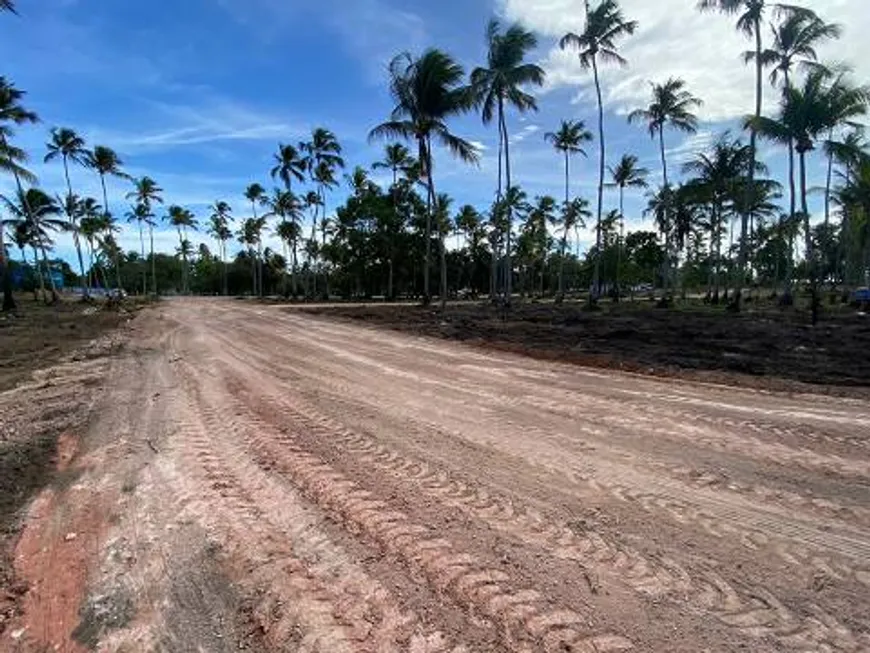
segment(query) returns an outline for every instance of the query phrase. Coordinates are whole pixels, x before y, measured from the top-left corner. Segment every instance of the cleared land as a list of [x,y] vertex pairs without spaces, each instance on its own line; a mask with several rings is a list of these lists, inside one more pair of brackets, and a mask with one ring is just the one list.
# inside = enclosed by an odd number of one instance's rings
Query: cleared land
[[[229,301],[178,300],[144,312],[129,326],[121,354],[84,361],[56,376],[88,405],[85,423],[69,428],[56,461],[62,478],[32,502],[16,551],[17,611],[0,635],[0,650],[87,650],[207,650],[480,652],[489,651],[862,651],[870,649],[870,414],[866,401],[807,394],[785,395],[588,369],[316,317],[294,310]],[[21,389],[0,395],[0,410],[18,415]]]

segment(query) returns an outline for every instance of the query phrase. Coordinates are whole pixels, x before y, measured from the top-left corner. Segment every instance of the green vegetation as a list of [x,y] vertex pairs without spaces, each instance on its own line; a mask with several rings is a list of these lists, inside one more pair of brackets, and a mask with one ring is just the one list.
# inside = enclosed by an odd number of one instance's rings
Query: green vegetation
[[[70,127],[52,127],[43,159],[63,163],[65,186],[56,196],[41,188],[27,167],[29,154],[14,145],[17,130],[39,121],[12,80],[0,77],[0,172],[13,178],[16,190],[1,201],[0,262],[5,311],[13,309],[12,276],[25,265],[24,285],[49,304],[58,300],[51,254],[58,233],[72,233],[79,279],[71,279],[86,299],[94,288],[123,289],[145,295],[167,293],[279,295],[297,298],[432,298],[431,273],[440,272],[438,298],[487,296],[505,309],[518,296],[586,297],[592,305],[606,294],[616,300],[633,295],[638,286],[660,289],[663,307],[699,292],[710,305],[724,302],[739,311],[747,288],[769,288],[787,306],[805,292],[817,319],[823,287],[846,291],[868,284],[870,261],[870,157],[860,121],[870,104],[870,87],[854,84],[846,67],[818,62],[817,45],[840,36],[840,29],[806,9],[751,0],[701,0],[697,8],[736,16],[736,28],[755,43],[743,59],[755,68],[755,107],[742,124],[749,137],[727,132],[681,167],[675,182],[666,147],[667,131],[696,132],[701,101],[679,77],[651,83],[650,103],[628,114],[628,122],[641,124],[657,142],[663,171],[659,185],[633,153],[607,154],[601,66],[629,64],[618,50],[641,26],[624,14],[616,0],[587,1],[584,29],[564,35],[558,46],[577,53],[596,90],[597,134],[593,136],[582,121],[566,120],[545,135],[564,171],[564,188],[553,189],[559,200],[549,196],[529,197],[513,177],[507,113],[537,111],[534,89],[545,83],[545,70],[527,60],[539,41],[525,27],[490,21],[485,33],[486,61],[468,73],[451,55],[438,49],[396,55],[389,67],[389,87],[394,107],[385,121],[370,130],[371,141],[386,141],[383,157],[369,168],[390,173],[386,188],[374,183],[366,167],[347,168],[337,136],[318,127],[304,143],[279,144],[269,175],[278,187],[271,191],[257,182],[239,190],[251,214],[235,216],[227,198],[218,198],[205,216],[175,204],[163,210],[164,192],[153,178],[130,179],[119,156],[109,146],[89,144]],[[438,149],[473,165],[481,156],[473,143],[452,131],[454,117],[477,111],[485,125],[495,123],[498,131],[498,179],[491,207],[460,206],[436,188]],[[585,154],[594,140],[598,154],[597,201],[572,194],[572,157]],[[123,252],[116,242],[121,227],[108,208],[119,184],[133,184],[122,194],[131,204],[125,220],[139,233],[139,251]],[[811,221],[807,172],[811,157],[824,157],[827,171],[824,221]],[[657,230],[625,232],[625,198],[628,193],[647,193],[647,213]],[[758,157],[759,138],[783,145],[789,159],[786,179],[774,179]],[[175,256],[154,252],[154,229],[158,221],[177,230],[178,246]],[[98,200],[75,193],[81,168],[98,175],[103,196]],[[577,232],[594,218],[595,243],[587,252],[571,251]],[[761,115],[766,73],[779,101],[770,115]],[[350,193],[340,207],[327,207],[329,193],[340,186],[342,176]],[[189,237],[200,225],[215,243],[194,248]],[[606,207],[604,188],[618,189],[618,206]],[[268,235],[281,239],[280,253],[265,245]],[[228,244],[235,240],[243,247],[232,259]],[[9,260],[13,244],[22,261]],[[0,10],[15,11],[7,0]]]

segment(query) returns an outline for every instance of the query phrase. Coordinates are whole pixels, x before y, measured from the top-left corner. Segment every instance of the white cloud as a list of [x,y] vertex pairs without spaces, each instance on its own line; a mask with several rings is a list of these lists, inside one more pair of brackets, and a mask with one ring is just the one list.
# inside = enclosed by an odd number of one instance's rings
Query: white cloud
[[[621,43],[621,53],[631,62],[628,68],[605,67],[602,71],[605,104],[614,112],[622,114],[647,102],[649,93],[648,80],[661,81],[670,76],[686,79],[691,91],[706,102],[699,112],[704,120],[719,121],[737,118],[751,112],[754,97],[753,70],[740,61],[740,54],[751,47],[751,43],[735,31],[733,17],[696,11],[694,0],[621,0],[626,17],[639,21],[638,32]],[[844,39],[818,48],[821,59],[840,61],[847,52],[848,61],[854,65],[859,79],[870,79],[870,44],[864,36],[870,31],[870,13],[867,9],[867,0],[794,0],[793,4],[811,7],[826,21],[841,23],[844,27]],[[568,31],[581,31],[584,20],[584,0],[501,0],[503,13],[510,19],[521,21],[546,37],[558,39]],[[545,54],[544,65],[548,72],[548,88],[567,86],[578,87],[578,99],[584,103],[593,101],[591,72],[582,69],[575,52],[562,51],[555,45]],[[766,85],[768,100],[774,95]]]
[[510,138],[510,143],[519,143],[525,140],[539,131],[540,131],[540,126],[534,124],[530,124],[522,128],[519,133],[516,134]]

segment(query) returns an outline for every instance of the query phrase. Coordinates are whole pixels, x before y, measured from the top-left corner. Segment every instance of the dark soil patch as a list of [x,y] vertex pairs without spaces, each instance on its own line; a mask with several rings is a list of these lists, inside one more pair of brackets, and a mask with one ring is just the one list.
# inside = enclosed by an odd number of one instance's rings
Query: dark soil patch
[[0,392],[10,389],[27,378],[34,369],[49,366],[57,362],[72,350],[96,338],[103,333],[116,327],[130,318],[130,311],[136,308],[133,304],[121,310],[105,310],[99,305],[92,305],[73,300],[63,301],[54,306],[46,306],[39,302],[34,302],[31,297],[17,297],[18,309],[15,313],[0,313]]
[[324,306],[290,309],[324,317],[352,320],[405,332],[463,341],[483,346],[548,359],[657,375],[686,377],[694,380],[750,386],[775,390],[810,391],[866,396],[870,393],[870,318],[851,310],[829,315],[816,327],[810,326],[805,316],[791,311],[748,309],[738,314],[698,304],[662,310],[647,302],[633,304],[609,305],[602,311],[588,311],[578,305],[527,304],[516,306],[507,314],[488,304],[451,305],[444,314],[435,309],[409,305]]

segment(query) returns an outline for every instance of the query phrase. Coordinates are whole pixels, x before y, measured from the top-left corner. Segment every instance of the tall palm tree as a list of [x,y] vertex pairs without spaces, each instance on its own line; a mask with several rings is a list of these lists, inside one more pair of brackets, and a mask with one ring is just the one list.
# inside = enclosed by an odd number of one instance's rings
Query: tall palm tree
[[48,273],[51,289],[52,303],[56,303],[59,299],[55,282],[50,267],[47,251],[53,244],[48,232],[62,232],[67,228],[68,222],[60,217],[62,210],[61,206],[48,194],[37,188],[31,188],[22,193],[16,193],[14,200],[0,196],[8,211],[15,220],[24,223],[35,251],[40,251],[42,258],[42,262]]
[[[301,222],[303,213],[301,203],[298,197],[293,192],[276,189],[268,201],[269,213],[267,217],[279,217],[279,223],[275,233],[282,239],[284,247],[284,260],[288,260],[288,249],[292,254],[292,279],[293,297],[297,296],[298,287],[297,281],[298,245],[301,234]],[[284,295],[288,294],[286,282],[286,269],[282,281]],[[291,225],[290,227],[282,227],[285,223]]]
[[[771,68],[770,81],[775,87],[782,77],[783,89],[790,87],[792,70],[796,66],[808,69],[817,64],[818,59],[816,46],[824,40],[840,38],[842,30],[839,25],[825,23],[812,10],[789,7],[780,23],[771,26],[773,45],[762,52],[760,58],[762,66]],[[793,221],[797,210],[797,195],[795,175],[795,157],[794,142],[790,140],[788,144],[789,168],[788,174],[790,197],[790,208],[789,217]],[[744,54],[746,62],[753,62],[758,55],[753,50]]]
[[[0,123],[0,172],[11,173],[15,179],[20,190],[22,180],[31,183],[36,183],[36,177],[22,165],[28,160],[25,151],[10,144],[2,137],[4,126]],[[2,227],[0,227],[0,277],[2,277],[3,303],[3,312],[16,309],[16,305],[13,294],[11,275],[8,272],[8,254],[5,244],[5,236]]]
[[[697,7],[701,11],[718,11],[727,15],[737,15],[736,29],[748,38],[754,38],[754,52],[749,56],[744,56],[746,63],[755,62],[755,107],[753,116],[756,121],[761,118],[763,102],[763,69],[764,65],[763,54],[762,22],[771,3],[766,0],[699,0]],[[735,296],[734,306],[739,308],[742,294],[747,257],[749,216],[745,214],[740,216],[741,222],[737,272],[739,280]],[[754,126],[750,126],[750,141],[749,145],[752,161],[757,160],[757,146],[758,132]],[[756,168],[754,164],[748,166],[748,183],[744,188],[744,192],[751,193],[755,177]],[[791,11],[797,8],[775,5],[781,10]]]
[[186,295],[189,291],[189,282],[188,253],[190,249],[187,234],[187,229],[196,230],[197,224],[196,220],[192,212],[177,205],[173,205],[168,208],[168,212],[166,219],[170,224],[176,228],[179,238],[179,251],[182,257],[183,266],[182,271],[182,292]]
[[[645,188],[649,185],[646,179],[650,171],[639,165],[637,156],[624,154],[618,164],[609,168],[611,179],[610,185],[619,189],[619,211],[620,231],[617,264],[617,275],[616,284],[618,292],[621,287],[621,262],[624,239],[624,226],[625,222],[624,203],[625,188]],[[617,297],[621,296],[617,292]]]
[[369,139],[400,139],[416,141],[421,172],[427,187],[426,242],[424,261],[424,300],[427,304],[431,300],[430,285],[433,206],[436,195],[434,180],[433,140],[441,143],[454,155],[467,162],[478,162],[478,152],[470,142],[451,133],[447,124],[449,118],[470,110],[474,104],[474,97],[470,89],[462,85],[464,70],[451,56],[437,49],[428,49],[416,60],[408,53],[402,53],[392,60],[389,67],[390,91],[395,103],[389,120],[375,127],[369,134]]
[[599,71],[599,63],[615,63],[625,67],[628,62],[617,52],[617,42],[622,38],[633,34],[637,27],[637,21],[626,20],[617,0],[602,0],[593,10],[586,0],[586,19],[584,29],[580,34],[570,32],[563,36],[559,43],[561,49],[572,47],[578,50],[580,62],[583,68],[592,70],[597,99],[598,113],[599,148],[599,165],[598,198],[596,216],[596,258],[594,266],[593,287],[589,301],[595,301],[600,293],[600,278],[601,222],[603,211],[603,198],[606,164],[606,148],[604,124],[604,111]]
[[570,233],[586,227],[585,219],[590,218],[592,214],[589,209],[589,201],[581,197],[577,197],[563,206],[560,221],[561,232],[560,245],[559,289],[557,299],[557,303],[564,301],[565,290],[564,285],[564,274],[565,260],[567,255],[568,237]]
[[392,186],[394,187],[398,184],[399,178],[399,174],[407,170],[415,161],[407,147],[399,143],[390,143],[385,146],[383,159],[372,164],[372,170],[389,170],[392,174]]
[[[265,189],[259,183],[253,183],[247,187],[244,194],[246,199],[251,203],[253,220],[257,221],[259,219],[257,209],[257,205],[262,206],[266,205],[267,197]],[[258,253],[257,264],[256,282],[258,286],[254,290],[254,294],[261,296],[263,291],[262,284],[262,258]],[[278,175],[281,176],[283,173],[279,171]],[[289,172],[286,174],[293,174]]]
[[450,216],[450,212],[453,201],[451,197],[445,193],[441,193],[435,198],[434,213],[434,217],[439,239],[440,277],[440,300],[442,312],[446,307],[448,293],[448,286],[446,252],[447,245],[446,240],[452,229],[452,221]]
[[563,120],[557,132],[548,132],[544,134],[544,139],[552,145],[556,151],[564,156],[565,200],[566,207],[570,200],[570,157],[578,153],[586,158],[587,154],[582,145],[593,140],[593,134],[586,129],[584,121],[574,120]]
[[[751,148],[726,134],[712,147],[711,152],[702,152],[683,165],[683,173],[695,176],[689,183],[691,190],[709,204],[710,228],[711,291],[715,289],[711,296],[714,302],[718,302],[722,267],[721,242],[726,221],[730,219],[734,196],[743,190],[748,178],[747,168],[754,166],[757,172],[765,168],[753,160]],[[668,196],[663,196],[660,191],[657,203],[650,202],[649,211],[657,217],[667,215],[663,202],[673,202],[672,190],[668,189]],[[670,225],[663,223],[664,227],[670,230]]]
[[136,223],[138,228],[140,244],[140,252],[142,267],[142,290],[143,296],[147,295],[147,277],[146,266],[147,260],[145,255],[144,232],[144,225],[148,225],[153,228],[153,215],[146,204],[137,201],[133,206],[131,211],[126,214],[128,223]]
[[294,179],[298,181],[303,181],[306,168],[306,163],[305,159],[298,149],[292,145],[279,144],[279,150],[274,156],[275,165],[270,172],[271,177],[281,181],[287,191],[292,191],[292,183]]
[[123,162],[114,150],[106,146],[96,145],[93,150],[87,154],[87,165],[96,171],[100,178],[101,186],[104,200],[103,207],[106,212],[109,212],[109,207],[107,193],[106,176],[112,176],[124,179],[129,179],[129,175],[123,172],[122,168]]
[[[86,147],[85,140],[72,129],[55,127],[51,131],[51,140],[46,146],[48,151],[43,161],[47,163],[60,157],[63,162],[68,198],[74,197],[69,170],[70,162],[86,167],[89,160],[89,152]],[[74,228],[72,232],[80,268],[80,275],[83,291],[83,296],[87,298],[88,292],[86,286],[83,260],[77,227],[77,219],[73,214],[68,216]]]
[[833,75],[825,67],[811,70],[800,87],[790,87],[784,90],[776,118],[750,118],[747,122],[753,130],[772,140],[782,143],[794,142],[799,164],[801,213],[804,223],[806,255],[811,274],[811,283],[813,295],[813,322],[817,320],[818,302],[817,275],[807,199],[808,193],[806,167],[806,155],[814,150],[818,141],[832,130],[843,125],[856,125],[855,121],[867,113],[870,100],[870,87],[857,87],[850,85],[843,74]]
[[226,246],[227,242],[231,239],[232,235],[229,225],[232,219],[231,215],[232,211],[228,203],[224,201],[216,201],[212,207],[212,211],[208,228],[208,233],[214,237],[218,242],[219,249],[221,260],[223,264],[223,295],[228,296],[228,267]]
[[[539,65],[524,62],[530,52],[537,47],[537,37],[517,22],[503,31],[497,19],[491,19],[488,24],[486,34],[488,53],[486,66],[475,68],[471,74],[471,84],[481,108],[481,113],[484,124],[489,124],[497,117],[499,136],[499,154],[497,199],[502,197],[502,156],[504,160],[504,180],[507,188],[512,187],[510,156],[510,143],[505,112],[510,106],[520,112],[537,111],[537,103],[534,96],[524,91],[523,87],[544,85],[546,73]],[[508,224],[505,263],[508,271],[506,275],[505,301],[510,304],[512,279],[511,248],[511,213],[506,216]]]
[[157,286],[156,269],[156,264],[154,254],[154,240],[153,231],[154,227],[153,212],[153,204],[162,204],[163,200],[162,195],[163,191],[154,180],[147,176],[133,181],[135,189],[126,195],[126,199],[131,199],[135,200],[137,204],[143,205],[145,209],[145,215],[149,218],[147,222],[149,230],[151,267],[152,277],[152,290],[155,295],[159,294]]
[[630,123],[645,121],[651,137],[658,138],[660,149],[664,187],[669,185],[667,162],[664,135],[665,128],[670,127],[686,133],[694,133],[697,129],[698,120],[692,109],[702,106],[702,101],[686,90],[686,83],[683,79],[670,78],[663,84],[652,84],[652,100],[648,107],[632,111],[627,118]]

